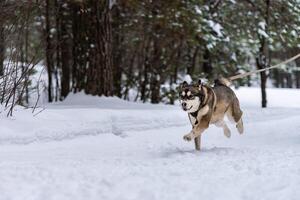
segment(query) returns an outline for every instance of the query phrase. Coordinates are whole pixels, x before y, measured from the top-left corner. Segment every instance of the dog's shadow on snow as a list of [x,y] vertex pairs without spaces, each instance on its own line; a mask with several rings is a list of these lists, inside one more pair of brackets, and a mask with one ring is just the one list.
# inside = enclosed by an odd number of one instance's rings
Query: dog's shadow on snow
[[226,147],[213,147],[211,148],[203,148],[199,151],[193,149],[189,149],[175,148],[169,149],[162,153],[162,157],[167,157],[165,158],[184,155],[185,156],[191,155],[191,156],[210,155],[227,155],[235,151],[234,148]]

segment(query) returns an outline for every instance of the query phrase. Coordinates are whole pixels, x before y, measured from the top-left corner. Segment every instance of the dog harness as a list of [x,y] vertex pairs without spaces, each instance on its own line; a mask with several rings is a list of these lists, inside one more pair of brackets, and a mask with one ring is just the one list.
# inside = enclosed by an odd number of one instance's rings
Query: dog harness
[[[199,93],[201,94],[198,95],[201,101],[201,103],[198,108],[196,112],[190,113],[196,120],[195,124],[199,123],[198,122],[197,118],[199,110],[205,106],[207,102],[208,98],[208,97],[203,94]],[[216,106],[217,100],[217,99],[216,95],[214,91],[211,87],[207,86],[201,85],[201,89],[202,87],[207,90],[208,88],[211,92],[212,90],[213,96],[213,100],[212,98],[213,103],[212,110],[214,111]],[[207,91],[206,93],[208,93]],[[205,87],[207,88],[204,88]]]

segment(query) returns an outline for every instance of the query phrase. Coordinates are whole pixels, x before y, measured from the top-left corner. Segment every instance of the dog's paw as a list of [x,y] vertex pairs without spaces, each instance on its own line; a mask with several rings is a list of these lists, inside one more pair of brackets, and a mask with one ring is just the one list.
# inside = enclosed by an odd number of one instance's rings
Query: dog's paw
[[241,118],[240,120],[236,125],[236,127],[239,133],[242,134],[243,134],[244,131],[243,122]]
[[191,132],[190,134],[184,135],[183,139],[186,141],[191,141],[193,139],[193,135]]
[[232,137],[231,136],[231,132],[230,129],[226,128],[228,129],[224,129],[224,135],[228,138]]

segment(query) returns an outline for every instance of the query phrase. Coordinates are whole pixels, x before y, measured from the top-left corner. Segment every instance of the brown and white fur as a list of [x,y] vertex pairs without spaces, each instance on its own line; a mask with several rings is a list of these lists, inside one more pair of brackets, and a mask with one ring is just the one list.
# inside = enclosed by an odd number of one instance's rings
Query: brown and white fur
[[202,84],[200,80],[198,84],[188,84],[187,82],[183,82],[180,87],[180,98],[182,109],[187,112],[192,126],[192,130],[188,134],[184,135],[183,139],[187,141],[195,140],[195,146],[196,150],[200,150],[201,140],[201,134],[208,128],[211,123],[219,127],[223,128],[224,134],[228,139],[231,135],[231,132],[224,120],[224,117],[227,116],[231,122],[236,123],[236,127],[239,133],[242,134],[243,130],[242,112],[240,108],[238,99],[230,87],[230,81],[224,78],[216,79],[214,86],[212,87]]

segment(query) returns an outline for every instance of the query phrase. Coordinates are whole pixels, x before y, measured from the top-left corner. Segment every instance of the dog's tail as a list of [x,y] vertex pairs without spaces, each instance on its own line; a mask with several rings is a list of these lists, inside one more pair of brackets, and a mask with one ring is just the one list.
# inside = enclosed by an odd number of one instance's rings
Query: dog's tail
[[229,79],[221,77],[221,78],[216,79],[214,82],[215,86],[217,85],[221,85],[229,87],[232,83]]

